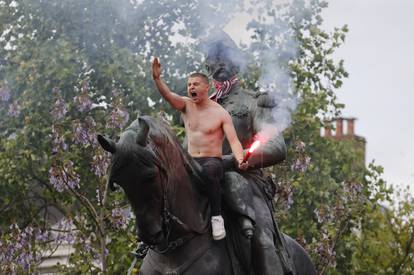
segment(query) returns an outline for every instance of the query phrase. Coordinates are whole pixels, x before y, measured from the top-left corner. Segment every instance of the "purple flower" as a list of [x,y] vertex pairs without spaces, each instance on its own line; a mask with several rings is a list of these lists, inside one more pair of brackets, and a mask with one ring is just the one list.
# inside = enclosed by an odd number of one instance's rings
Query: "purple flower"
[[16,103],[18,102],[13,102],[13,103],[9,105],[8,115],[12,117],[17,117],[20,113],[20,106]]
[[52,115],[54,118],[54,120],[59,120],[63,118],[65,118],[64,117],[68,111],[67,109],[68,107],[67,105],[62,98],[60,98],[55,101],[54,107],[52,111]]
[[79,187],[80,177],[74,170],[73,167],[73,162],[71,161],[69,161],[64,164],[63,174],[65,178],[66,180],[67,178],[67,183],[68,187],[72,189],[77,188]]
[[278,182],[276,191],[277,195],[275,199],[278,204],[279,202],[281,206],[286,208],[287,209],[291,208],[292,204],[293,206],[294,200],[293,195],[294,193],[292,185],[282,182]]
[[86,112],[90,111],[92,106],[92,102],[89,96],[84,96],[80,95],[82,96],[75,97],[75,99],[74,99],[77,105],[78,110],[81,112]]
[[68,106],[62,97],[59,90],[56,88],[55,87],[52,91],[56,99],[52,110],[51,113],[55,121],[64,118],[64,117],[68,111]]
[[124,109],[119,108],[115,108],[111,113],[109,120],[107,123],[107,127],[111,129],[122,129],[129,120],[129,113]]
[[112,211],[111,215],[112,219],[112,223],[115,229],[120,230],[125,230],[127,227],[128,220],[127,218],[127,214],[125,210],[119,207],[115,207]]
[[62,192],[65,190],[65,186],[63,182],[61,181],[60,176],[60,172],[58,168],[54,166],[52,166],[49,170],[49,179],[50,183],[58,192]]
[[76,238],[74,231],[75,226],[72,219],[61,219],[57,225],[57,232],[58,230],[57,236],[55,233],[55,242],[62,243],[72,244],[75,242]]
[[52,140],[52,153],[57,153],[61,148],[64,152],[65,151],[68,149],[68,145],[66,144],[64,139],[63,136],[60,135],[59,129],[54,126],[56,125],[52,125],[52,136],[51,134]]
[[36,236],[36,241],[41,242],[47,242],[49,239],[49,232],[45,231],[44,232],[38,233]]
[[324,223],[326,222],[335,220],[334,212],[332,211],[336,209],[330,209],[326,206],[322,206],[318,209],[315,209],[314,212],[315,215],[319,224]]
[[95,136],[96,136],[95,130],[96,124],[92,117],[87,116],[85,120],[85,123],[81,123],[78,121],[73,124],[74,140],[76,144],[86,145],[91,144],[96,144],[96,140]]
[[75,236],[74,235],[70,233],[66,233],[66,235],[64,239],[64,242],[68,244],[74,244],[75,240]]
[[84,128],[80,122],[77,122],[73,125],[74,139],[75,144],[87,145],[89,142],[89,137],[87,129]]
[[88,93],[88,89],[87,82],[85,82],[82,86],[80,94],[74,98],[74,102],[80,112],[87,112],[91,110],[92,105],[92,101]]
[[5,102],[9,100],[11,96],[11,93],[8,87],[6,86],[0,88],[0,101],[1,101]]
[[60,166],[52,165],[50,169],[49,170],[49,179],[52,186],[59,192],[63,192],[64,190],[71,189],[79,188],[80,176],[74,171],[73,166],[73,162],[71,161],[67,161],[67,162],[62,165],[64,166]]
[[0,236],[0,262],[2,263],[1,270],[11,274],[18,274],[22,273],[26,274],[33,265],[35,265],[39,257],[36,257],[36,254],[40,254],[32,244],[38,231],[29,226],[22,230],[15,224],[10,226],[10,232],[6,234]]
[[91,241],[87,241],[83,244],[85,245],[83,246],[86,252],[91,253],[92,251],[92,247],[90,243],[91,243]]
[[302,157],[295,160],[294,161],[292,165],[291,164],[291,169],[294,171],[299,171],[303,173],[306,172],[310,164],[311,158],[308,156],[304,157]]
[[103,177],[106,173],[109,165],[109,157],[108,157],[106,152],[99,148],[96,153],[93,157],[93,159],[91,163],[91,169],[94,174],[99,177]]

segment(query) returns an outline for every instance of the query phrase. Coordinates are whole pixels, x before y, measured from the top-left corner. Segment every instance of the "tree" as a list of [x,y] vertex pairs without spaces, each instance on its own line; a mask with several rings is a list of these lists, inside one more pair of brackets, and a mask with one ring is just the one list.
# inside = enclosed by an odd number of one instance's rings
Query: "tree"
[[[43,14],[58,3],[25,1],[18,3],[14,2],[2,3],[2,26],[10,27],[2,46],[2,90],[10,95],[2,98],[1,115],[2,138],[0,156],[1,167],[2,217],[1,225],[5,242],[2,246],[2,255],[13,257],[20,252],[7,243],[8,238],[33,226],[44,237],[37,240],[41,247],[54,249],[55,244],[63,242],[76,243],[77,252],[72,257],[80,260],[72,267],[73,271],[90,272],[116,270],[124,270],[131,260],[126,256],[122,258],[107,253],[109,248],[115,253],[128,255],[135,238],[132,221],[124,214],[126,206],[121,194],[107,194],[105,176],[108,158],[99,147],[94,139],[97,131],[114,137],[128,121],[132,105],[150,109],[146,103],[146,87],[140,88],[143,81],[142,60],[126,49],[103,45],[100,49],[82,48],[83,41],[78,43],[70,37],[71,33],[53,31],[70,27],[61,21],[54,22],[53,14]],[[27,258],[22,258],[26,265],[17,265],[12,261],[1,269],[5,272],[34,270],[35,266],[41,259],[41,250],[33,247],[34,254],[26,253]],[[82,4],[73,2],[71,11],[85,10]],[[97,53],[105,55],[105,59],[97,58]],[[31,234],[33,242],[39,235]],[[64,217],[63,222],[53,225]],[[78,26],[78,35],[82,26]]]
[[367,209],[368,213],[364,216],[353,237],[356,250],[352,260],[352,272],[360,274],[412,274],[414,266],[414,247],[413,243],[414,239],[414,235],[413,231],[414,225],[413,214],[414,201],[409,189],[396,191],[396,199],[393,205],[379,204],[373,204]]

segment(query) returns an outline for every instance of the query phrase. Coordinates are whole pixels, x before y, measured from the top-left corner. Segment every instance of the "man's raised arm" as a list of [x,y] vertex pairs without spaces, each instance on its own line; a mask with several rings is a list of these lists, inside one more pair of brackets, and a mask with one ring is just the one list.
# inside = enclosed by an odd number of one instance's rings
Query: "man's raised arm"
[[162,96],[171,106],[179,111],[184,112],[186,103],[184,97],[178,95],[170,90],[169,88],[164,82],[161,78],[161,66],[159,62],[158,58],[155,57],[152,64],[152,71],[153,79],[159,91]]

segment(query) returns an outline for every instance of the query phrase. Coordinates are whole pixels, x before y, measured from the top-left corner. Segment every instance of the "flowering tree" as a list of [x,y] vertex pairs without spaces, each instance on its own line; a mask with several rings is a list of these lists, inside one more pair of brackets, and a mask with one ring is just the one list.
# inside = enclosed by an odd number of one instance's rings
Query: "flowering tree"
[[[48,256],[63,242],[76,248],[70,259],[71,264],[62,268],[72,272],[101,272],[105,273],[126,270],[131,260],[128,255],[135,243],[134,226],[126,204],[121,193],[109,193],[106,184],[106,171],[109,159],[105,152],[96,143],[96,132],[115,138],[137,111],[150,112],[145,95],[148,91],[141,84],[145,83],[142,60],[128,51],[103,45],[94,51],[82,50],[80,46],[63,31],[59,33],[52,31],[64,27],[66,23],[50,20],[39,7],[49,8],[49,2],[44,6],[39,2],[19,2],[9,1],[0,3],[2,28],[1,51],[1,135],[0,156],[1,208],[1,273],[19,273],[34,272],[43,258]],[[113,59],[96,59],[97,52]],[[79,2],[74,8],[83,9]],[[9,261],[17,257],[18,261]]]
[[[40,90],[31,88],[19,95],[19,89],[25,89],[26,82],[16,82],[6,88],[14,91],[13,96],[5,96],[3,102],[4,106],[12,100],[18,101],[19,111],[18,117],[11,114],[4,117],[5,122],[9,125],[4,143],[5,149],[2,153],[2,179],[6,192],[11,192],[12,196],[6,197],[3,220],[5,224],[18,223],[5,230],[3,252],[11,256],[17,252],[25,264],[16,264],[11,260],[11,266],[1,266],[7,271],[29,271],[61,243],[69,243],[77,249],[70,260],[76,261],[76,265],[66,267],[83,272],[108,271],[107,263],[113,264],[115,256],[109,254],[110,247],[115,246],[123,247],[123,251],[111,250],[127,255],[134,241],[133,223],[121,194],[109,194],[105,179],[109,158],[96,142],[97,131],[115,137],[129,120],[129,112],[124,103],[124,89],[119,79],[113,78],[112,90],[105,96],[106,90],[97,83],[93,65],[86,65],[87,57],[68,53],[63,47],[56,56],[42,56],[37,60],[30,60],[26,70],[20,67],[13,76],[17,79],[26,74],[32,74],[31,84]],[[49,62],[62,57],[72,63],[72,58],[79,61],[78,65],[63,75],[58,73],[70,66],[62,60],[58,67],[52,67],[49,74],[33,71],[32,62]],[[12,241],[19,232],[25,232],[29,230],[20,240],[30,242],[31,246],[20,245],[11,253]],[[126,268],[130,259],[126,256],[123,263],[116,257],[118,269]],[[55,223],[63,219],[67,221],[65,227]],[[38,97],[44,100],[32,100]],[[46,53],[47,49],[39,48]],[[22,117],[25,121],[20,125]],[[40,236],[33,232],[41,232]]]

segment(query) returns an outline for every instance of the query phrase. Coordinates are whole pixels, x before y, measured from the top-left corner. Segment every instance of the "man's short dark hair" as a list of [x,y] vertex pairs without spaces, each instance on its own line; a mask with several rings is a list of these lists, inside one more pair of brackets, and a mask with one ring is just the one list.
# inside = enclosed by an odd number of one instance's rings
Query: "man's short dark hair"
[[188,77],[191,78],[198,77],[202,78],[205,82],[205,83],[209,84],[209,78],[207,77],[208,76],[202,73],[196,72],[197,73],[193,73]]

